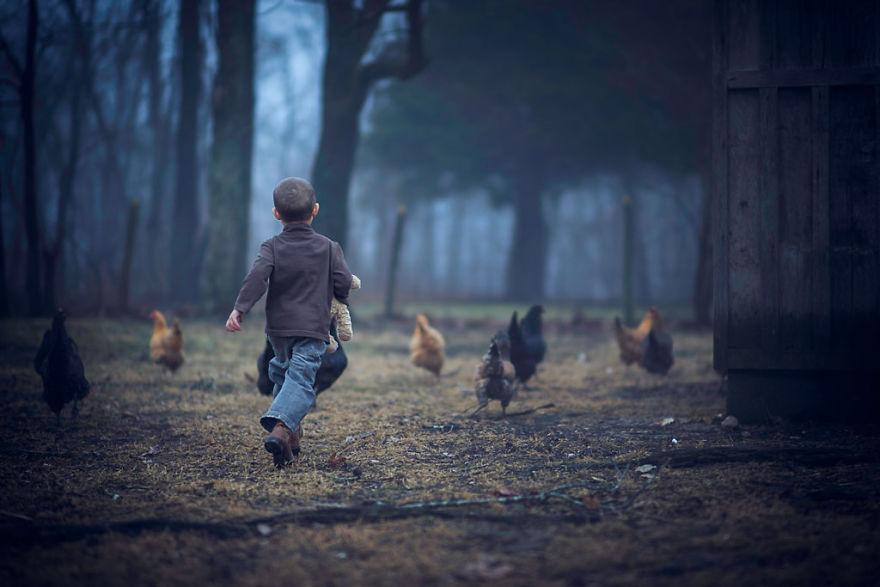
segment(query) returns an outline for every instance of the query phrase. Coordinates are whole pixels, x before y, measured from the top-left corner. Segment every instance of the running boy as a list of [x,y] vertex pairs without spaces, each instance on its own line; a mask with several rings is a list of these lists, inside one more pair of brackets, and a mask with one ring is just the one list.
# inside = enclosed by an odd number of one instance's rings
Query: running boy
[[273,214],[283,225],[283,230],[277,235],[263,242],[254,265],[244,280],[233,310],[226,323],[227,332],[240,331],[243,317],[269,288],[266,304],[266,333],[276,355],[269,363],[269,376],[274,384],[273,403],[259,421],[270,434],[265,438],[264,446],[273,456],[275,467],[281,467],[292,462],[294,454],[299,454],[302,431],[300,422],[315,402],[314,380],[329,338],[331,300],[335,297],[347,305],[352,278],[339,244],[315,232],[311,224],[319,209],[313,188],[307,181],[297,178],[285,178],[275,188],[273,194]]

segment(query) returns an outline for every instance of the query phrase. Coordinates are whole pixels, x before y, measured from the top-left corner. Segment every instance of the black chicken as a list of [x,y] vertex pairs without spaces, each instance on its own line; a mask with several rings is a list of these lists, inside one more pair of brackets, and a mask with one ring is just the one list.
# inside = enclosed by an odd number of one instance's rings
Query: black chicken
[[662,324],[656,323],[642,342],[642,357],[639,364],[648,372],[656,374],[666,375],[674,363],[673,344],[671,336],[663,329]]
[[69,402],[73,402],[72,415],[75,419],[78,412],[78,401],[88,396],[90,385],[84,374],[84,367],[74,340],[68,336],[64,323],[66,316],[60,307],[53,319],[51,328],[45,332],[40,347],[34,360],[34,369],[41,376],[43,383],[43,398],[56,415],[57,422],[60,427],[62,409]]
[[[314,387],[316,395],[331,387],[347,367],[347,357],[337,336],[335,321],[331,326],[330,334],[336,339],[339,344],[337,350],[331,353],[325,353],[322,357],[322,362],[316,374]],[[274,384],[270,379],[268,373],[269,362],[275,355],[273,348],[267,339],[264,350],[257,360],[258,371],[257,388],[264,395],[272,395],[274,388]]]
[[264,395],[272,395],[274,390],[274,384],[269,377],[269,363],[275,356],[274,350],[267,338],[265,343],[265,347],[263,351],[259,356],[257,360],[258,374],[256,385],[260,393]]
[[536,372],[537,364],[544,360],[546,352],[546,345],[542,333],[542,321],[541,316],[544,308],[540,305],[533,305],[528,311],[520,323],[518,320],[517,311],[513,312],[508,330],[508,335],[510,347],[510,361],[514,364],[517,379],[524,385]]

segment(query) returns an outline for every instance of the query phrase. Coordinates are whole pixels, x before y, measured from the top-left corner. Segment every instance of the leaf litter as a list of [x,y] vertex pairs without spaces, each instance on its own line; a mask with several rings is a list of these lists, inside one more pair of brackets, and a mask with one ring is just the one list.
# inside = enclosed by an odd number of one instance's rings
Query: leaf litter
[[[211,582],[264,584],[282,577],[303,583],[501,581],[524,584],[579,582],[623,584],[677,577],[680,584],[737,584],[746,572],[770,582],[860,582],[872,572],[878,519],[876,437],[840,427],[722,426],[725,407],[719,378],[711,370],[711,333],[675,333],[679,360],[666,379],[619,365],[608,329],[572,330],[564,323],[547,323],[548,356],[535,378],[509,407],[516,417],[502,418],[495,403],[480,420],[464,417],[476,404],[469,375],[491,336],[504,323],[459,326],[437,321],[451,345],[448,378],[432,379],[410,367],[406,351],[410,323],[364,324],[359,342],[348,345],[349,369],[306,418],[302,454],[291,467],[277,472],[262,447],[263,432],[256,421],[268,403],[254,388],[255,362],[263,344],[258,327],[235,336],[218,335],[216,323],[184,323],[190,362],[170,378],[145,359],[150,324],[96,320],[70,320],[70,331],[79,344],[93,388],[74,423],[66,413],[61,431],[40,398],[39,380],[24,358],[35,352],[44,322],[14,319],[3,323],[0,348],[18,350],[3,355],[0,387],[3,391],[0,532],[4,548],[0,579],[6,584],[69,584],[72,576],[113,584],[123,577],[136,584]],[[666,430],[675,422],[675,440]]]

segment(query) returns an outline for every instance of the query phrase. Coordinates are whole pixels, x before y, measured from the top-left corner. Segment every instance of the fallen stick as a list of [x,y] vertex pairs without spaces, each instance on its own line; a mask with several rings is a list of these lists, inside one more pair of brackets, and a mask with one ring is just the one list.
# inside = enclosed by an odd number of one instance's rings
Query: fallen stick
[[783,447],[766,446],[762,447],[719,447],[684,449],[658,452],[638,460],[647,463],[657,463],[668,461],[669,466],[675,468],[684,468],[726,463],[749,462],[772,462],[789,463],[810,466],[831,466],[841,464],[854,464],[879,461],[880,455],[875,451],[854,451],[849,449],[813,447]]
[[506,417],[510,417],[526,415],[543,409],[547,409],[555,407],[555,404],[551,403],[548,403],[543,405],[529,409],[517,412],[506,414]]
[[423,516],[430,516],[448,519],[467,518],[517,525],[532,524],[539,519],[580,523],[584,521],[584,515],[533,516],[518,512],[514,515],[496,515],[455,509],[460,506],[525,502],[545,502],[551,499],[562,499],[570,503],[583,507],[582,501],[562,493],[565,489],[587,487],[587,483],[578,482],[557,486],[537,494],[517,495],[472,499],[458,499],[398,504],[382,502],[360,506],[328,506],[312,509],[283,512],[258,518],[230,520],[223,522],[201,522],[153,518],[85,525],[51,524],[46,525],[20,524],[0,526],[0,544],[48,543],[77,540],[110,532],[133,535],[147,531],[170,532],[196,531],[205,532],[219,538],[239,538],[261,532],[256,526],[288,522],[305,525],[381,521]]

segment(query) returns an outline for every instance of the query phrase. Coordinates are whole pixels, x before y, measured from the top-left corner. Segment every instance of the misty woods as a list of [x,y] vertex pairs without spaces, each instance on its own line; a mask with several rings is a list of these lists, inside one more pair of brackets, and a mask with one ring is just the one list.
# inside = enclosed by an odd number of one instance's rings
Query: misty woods
[[624,296],[624,194],[633,200],[632,287],[636,301],[693,303],[697,314],[708,305],[705,264],[711,256],[706,209],[709,121],[709,15],[705,3],[690,1],[624,6],[608,1],[533,3],[378,0],[332,2],[196,0],[17,0],[0,6],[0,141],[1,312],[49,315],[61,302],[82,312],[129,312],[164,302],[205,312],[227,307],[261,241],[279,230],[271,214],[271,189],[283,176],[310,177],[323,206],[315,227],[343,244],[353,269],[365,279],[364,300],[379,298],[386,282],[396,209],[408,205],[397,280],[400,295],[422,299],[494,299],[614,301]]

